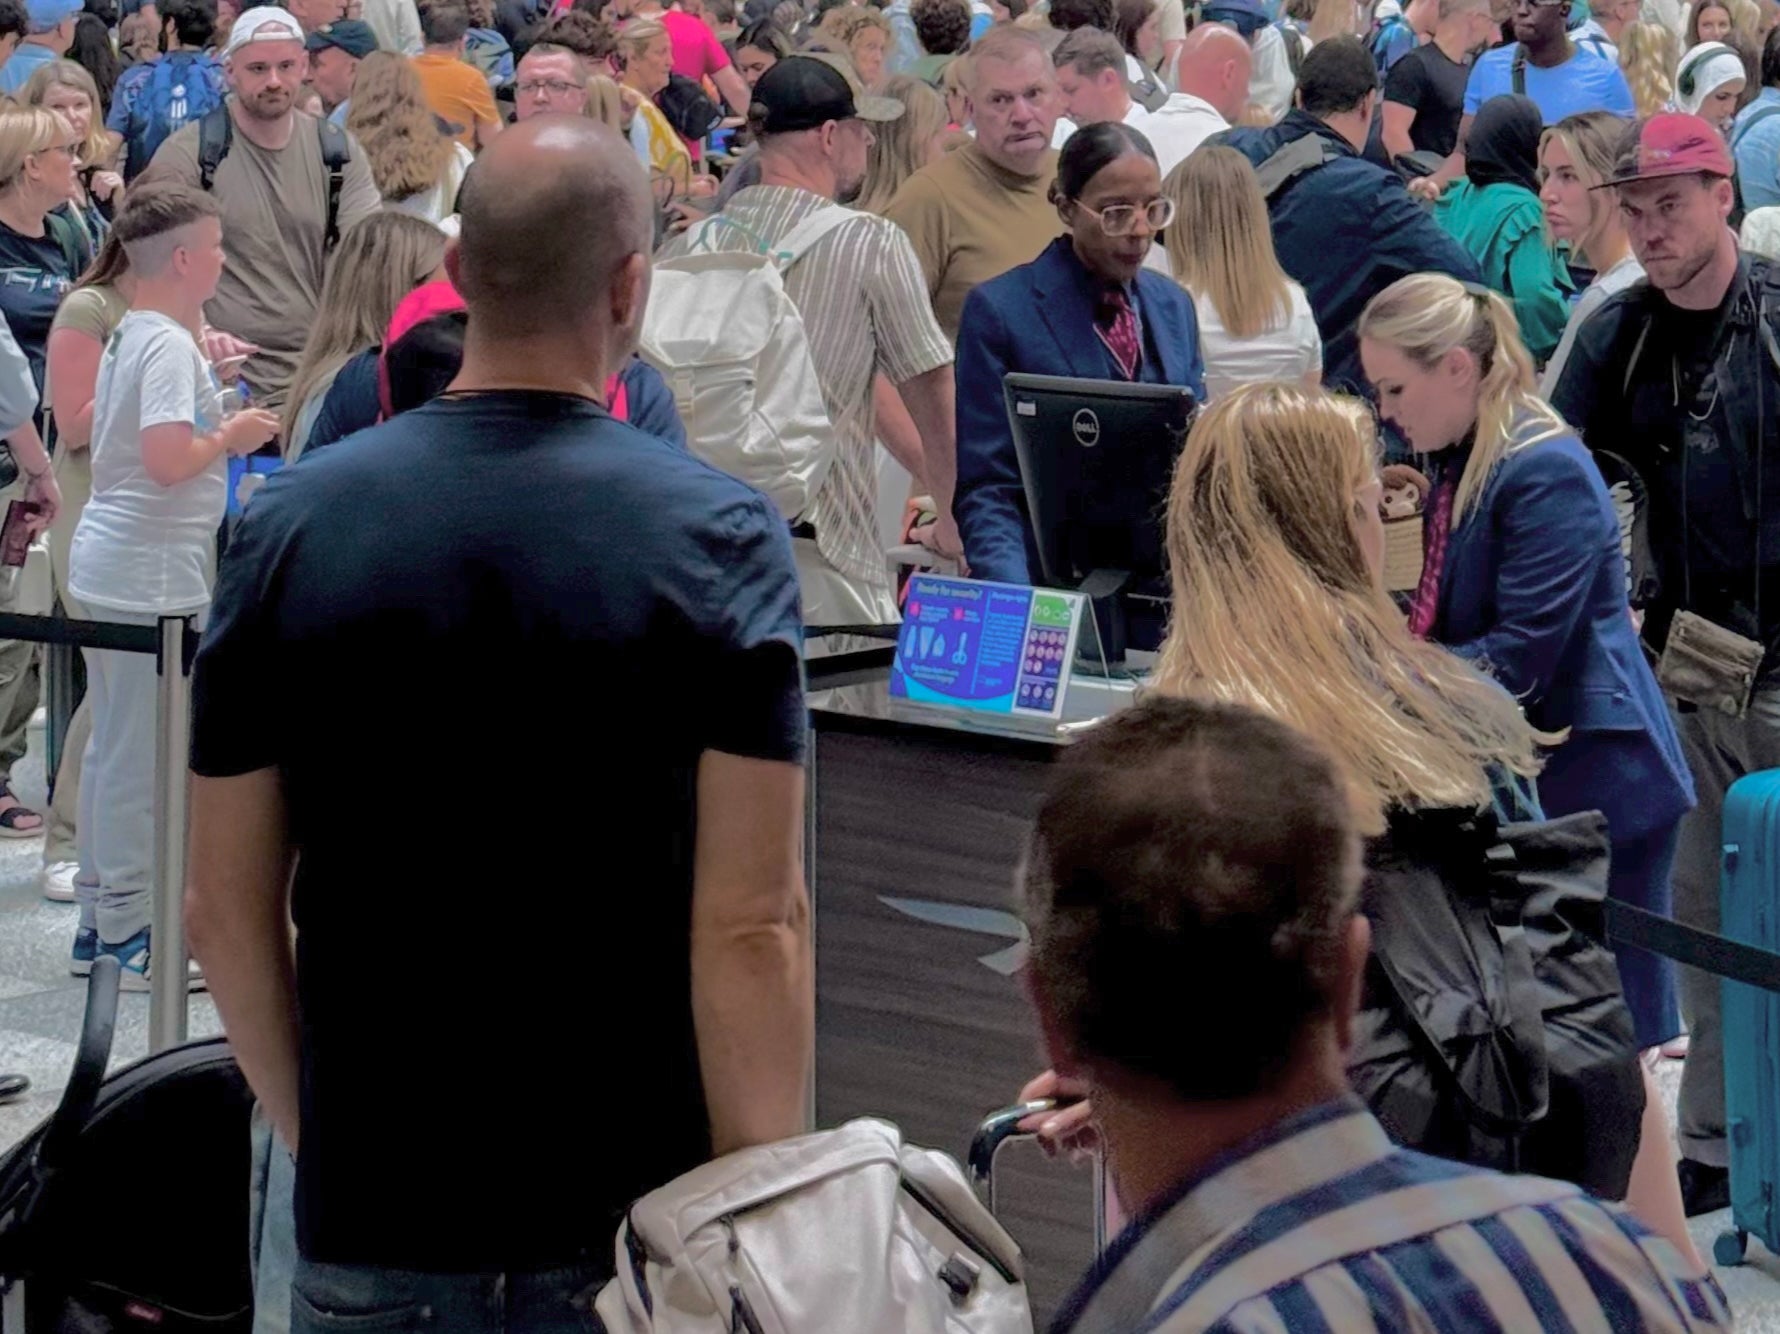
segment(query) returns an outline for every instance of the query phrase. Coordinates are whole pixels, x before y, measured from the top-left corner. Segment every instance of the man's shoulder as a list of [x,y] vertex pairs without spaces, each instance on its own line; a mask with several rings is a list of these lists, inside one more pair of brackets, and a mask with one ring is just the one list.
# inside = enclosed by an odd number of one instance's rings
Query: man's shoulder
[[908,201],[918,201],[925,204],[937,200],[943,202],[948,191],[959,187],[976,175],[965,155],[974,151],[974,145],[965,145],[920,168],[906,180],[891,202],[891,209]]

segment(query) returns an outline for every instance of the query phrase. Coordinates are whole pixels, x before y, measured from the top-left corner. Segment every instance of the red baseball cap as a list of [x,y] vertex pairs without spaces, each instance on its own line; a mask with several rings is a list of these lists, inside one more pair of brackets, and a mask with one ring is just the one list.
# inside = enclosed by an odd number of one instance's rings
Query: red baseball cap
[[1688,113],[1662,113],[1651,116],[1641,125],[1635,141],[1621,155],[1615,173],[1598,188],[1616,186],[1635,181],[1702,173],[1729,178],[1736,172],[1733,160],[1719,132],[1704,118]]

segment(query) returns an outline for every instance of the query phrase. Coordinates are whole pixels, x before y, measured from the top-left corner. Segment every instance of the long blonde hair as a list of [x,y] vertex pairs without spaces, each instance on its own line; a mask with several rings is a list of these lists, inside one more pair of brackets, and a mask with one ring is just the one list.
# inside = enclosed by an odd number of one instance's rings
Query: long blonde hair
[[1656,23],[1634,22],[1622,32],[1618,44],[1620,65],[1633,97],[1637,115],[1643,117],[1656,114],[1673,100],[1679,53],[1675,36],[1666,26]]
[[1522,343],[1512,308],[1499,293],[1471,288],[1444,274],[1424,273],[1401,279],[1374,297],[1361,314],[1356,335],[1392,347],[1423,368],[1431,367],[1454,349],[1463,348],[1475,359],[1480,373],[1474,443],[1453,499],[1452,526],[1457,528],[1477,501],[1496,467],[1510,453],[1565,433],[1568,429],[1556,412],[1538,395],[1533,361]]
[[1481,808],[1490,802],[1492,770],[1528,777],[1537,772],[1536,735],[1510,697],[1466,663],[1436,645],[1416,640],[1369,567],[1354,528],[1358,492],[1377,474],[1377,440],[1371,416],[1359,402],[1279,382],[1246,385],[1209,407],[1196,422],[1176,466],[1166,519],[1173,592],[1172,620],[1149,684],[1164,694],[1218,699],[1259,709],[1307,734],[1336,760],[1362,832],[1381,833],[1388,811],[1451,806]]
[[1228,332],[1238,338],[1255,337],[1284,323],[1291,316],[1290,282],[1277,260],[1265,201],[1253,168],[1247,158],[1232,148],[1208,144],[1178,163],[1163,182],[1163,193],[1175,203],[1176,223],[1166,228],[1165,245],[1173,277],[1198,300],[1210,301]]
[[1623,118],[1606,111],[1591,111],[1569,116],[1544,131],[1540,143],[1541,157],[1547,143],[1557,142],[1568,155],[1578,180],[1589,191],[1590,215],[1586,230],[1571,243],[1574,253],[1582,257],[1594,258],[1593,252],[1603,234],[1619,224],[1617,201],[1612,192],[1598,189],[1614,172],[1620,140],[1627,124]]
[[104,108],[96,83],[88,70],[72,60],[57,59],[39,66],[27,79],[21,91],[21,99],[26,105],[43,107],[50,88],[57,86],[69,87],[88,98],[90,109],[88,130],[81,149],[79,164],[82,168],[107,167],[113,163],[122,140],[120,136],[105,129]]
[[346,128],[364,147],[371,174],[383,200],[400,201],[434,188],[446,177],[456,159],[455,142],[439,129],[419,77],[406,57],[392,52],[375,51],[363,58],[354,77]]
[[1317,0],[1308,26],[1307,35],[1309,42],[1315,44],[1335,37],[1357,35],[1357,15],[1353,0]]
[[885,80],[881,95],[903,103],[905,113],[895,120],[874,126],[874,143],[868,152],[865,182],[855,206],[865,212],[882,213],[904,182],[927,163],[925,155],[931,142],[948,126],[948,113],[944,97],[922,80],[907,74],[896,74]]
[[312,390],[356,353],[381,344],[398,302],[440,267],[447,242],[443,233],[427,220],[392,210],[372,213],[345,230],[326,272],[316,314],[284,407],[282,429],[287,455],[294,458],[304,444],[293,436],[298,416]]

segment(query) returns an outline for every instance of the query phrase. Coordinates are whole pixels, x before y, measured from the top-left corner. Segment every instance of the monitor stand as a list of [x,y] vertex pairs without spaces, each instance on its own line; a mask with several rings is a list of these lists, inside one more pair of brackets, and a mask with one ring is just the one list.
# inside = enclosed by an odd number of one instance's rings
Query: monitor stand
[[1083,580],[1077,591],[1090,599],[1094,634],[1080,634],[1078,640],[1075,670],[1088,675],[1106,677],[1126,671],[1127,627],[1124,599],[1132,583],[1131,572],[1097,568]]

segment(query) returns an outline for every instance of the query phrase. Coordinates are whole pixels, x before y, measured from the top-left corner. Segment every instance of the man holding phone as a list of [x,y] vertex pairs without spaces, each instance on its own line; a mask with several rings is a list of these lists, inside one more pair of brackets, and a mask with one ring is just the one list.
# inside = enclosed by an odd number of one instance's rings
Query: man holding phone
[[[76,529],[70,556],[70,592],[103,619],[153,625],[160,616],[203,615],[209,605],[214,536],[226,506],[227,454],[249,454],[274,437],[276,415],[258,408],[224,414],[221,392],[201,347],[203,303],[213,294],[223,265],[222,230],[215,201],[201,191],[179,184],[147,184],[132,191],[114,225],[135,276],[135,298],[102,357],[96,386],[92,446],[93,493]],[[86,653],[93,730],[83,774],[78,829],[85,876],[75,881],[81,916],[72,956],[76,973],[87,971],[100,953],[119,959],[125,990],[146,990],[151,966],[155,664],[146,656],[88,649]]]

